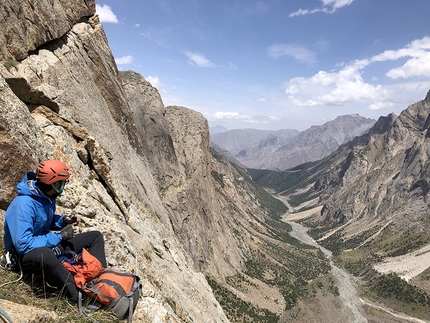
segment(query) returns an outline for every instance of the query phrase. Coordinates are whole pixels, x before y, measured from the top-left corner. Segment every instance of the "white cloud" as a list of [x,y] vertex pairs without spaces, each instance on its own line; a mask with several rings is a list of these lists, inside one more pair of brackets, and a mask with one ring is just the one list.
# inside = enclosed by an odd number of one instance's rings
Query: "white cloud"
[[327,13],[330,14],[335,12],[339,9],[343,7],[351,4],[354,0],[321,0],[323,4],[323,8],[315,8],[311,10],[307,9],[300,9],[290,14],[289,17],[302,16],[319,12]]
[[385,93],[380,85],[372,85],[364,82],[359,70],[353,65],[344,68],[338,72],[331,72],[321,71],[309,78],[294,78],[289,81],[285,91],[292,103],[297,106],[334,106],[352,102],[356,102],[360,100],[376,100],[379,98],[387,98],[390,93]]
[[389,70],[386,74],[387,77],[394,79],[404,78],[404,79],[415,76],[419,76],[430,77],[430,53],[427,53],[427,55],[423,57],[415,57],[408,60],[403,66]]
[[260,98],[256,101],[261,102],[265,102],[268,100],[265,98]]
[[129,55],[128,56],[124,56],[119,58],[115,58],[115,61],[117,65],[130,64],[133,62],[133,57]]
[[316,61],[315,56],[313,52],[302,46],[294,44],[276,44],[269,47],[267,52],[269,56],[274,59],[277,59],[283,56],[287,56],[292,57],[302,63],[312,63]]
[[211,115],[211,118],[214,119],[220,120],[227,119],[250,119],[252,118],[246,115],[242,115],[237,112],[226,112],[218,111]]
[[100,5],[96,4],[96,15],[97,13],[99,17],[101,22],[109,23],[113,23],[117,24],[119,23],[117,18],[115,14],[112,12],[111,8],[107,5]]
[[320,0],[322,1],[324,6],[327,7],[327,6],[331,6],[335,9],[338,9],[351,4],[354,0]]
[[[297,106],[340,106],[359,102],[363,105],[367,105],[369,110],[392,109],[395,105],[395,101],[400,102],[402,95],[408,91],[421,91],[424,86],[430,82],[430,37],[425,37],[414,41],[399,50],[388,50],[370,58],[353,61],[347,64],[342,64],[339,71],[321,71],[309,78],[297,77],[289,80],[285,90],[290,104]],[[369,65],[387,61],[395,61],[402,58],[408,58],[403,65],[390,69],[385,75],[392,79],[419,77],[424,77],[428,79],[410,86],[406,83],[388,86],[368,83],[362,77],[363,72]],[[375,76],[370,78],[375,81]]]
[[392,102],[387,102],[375,101],[375,102],[369,105],[368,108],[370,110],[378,110],[389,109],[393,109],[395,108],[395,104]]
[[386,74],[386,76],[393,79],[406,78],[417,76],[418,77],[430,77],[430,37],[424,37],[424,38],[413,41],[404,48],[397,51],[387,51],[373,58],[374,61],[381,60],[394,60],[405,57],[410,57],[403,66],[391,69]]
[[194,64],[200,67],[204,67],[206,68],[215,66],[215,64],[213,63],[205,57],[202,54],[189,51],[187,51],[184,53],[188,58],[190,63],[193,64]]
[[156,76],[148,76],[146,79],[147,81],[151,83],[152,86],[158,88],[161,83],[160,82],[159,78]]
[[[168,93],[165,86],[160,80],[158,76],[149,76],[145,78],[150,84],[158,90],[160,94],[165,95],[166,95],[167,97]],[[172,99],[171,97],[170,99]]]

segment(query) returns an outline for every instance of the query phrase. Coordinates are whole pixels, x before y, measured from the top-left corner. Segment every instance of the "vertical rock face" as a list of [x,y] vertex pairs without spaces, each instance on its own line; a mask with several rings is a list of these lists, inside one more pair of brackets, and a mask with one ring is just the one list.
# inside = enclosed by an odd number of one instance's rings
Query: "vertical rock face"
[[[135,316],[138,322],[228,322],[202,272],[222,280],[227,275],[233,275],[243,269],[244,263],[250,256],[248,226],[267,215],[243,175],[210,154],[208,124],[201,114],[182,107],[165,107],[158,92],[138,74],[131,72],[118,72],[102,27],[94,13],[94,1],[32,1],[12,0],[0,9],[0,40],[4,45],[0,50],[0,137],[0,224],[11,200],[15,195],[15,186],[27,171],[34,170],[40,161],[52,158],[60,159],[68,165],[72,175],[63,195],[57,202],[57,213],[78,213],[82,218],[82,230],[97,229],[104,232],[109,266],[137,273],[143,279],[144,293]],[[166,298],[174,300],[174,310],[165,302]],[[6,62],[9,58],[17,61],[11,65]]]
[[[64,1],[36,2],[10,1],[2,10],[3,17],[8,17],[8,25],[0,25],[0,38],[8,44],[1,54],[3,62],[10,58],[21,61],[14,67],[0,66],[0,149],[1,158],[0,201],[2,224],[4,212],[15,194],[15,186],[26,171],[34,170],[40,160],[57,157],[69,165],[72,175],[64,194],[58,201],[58,212],[74,212],[83,217],[82,230],[99,229],[105,234],[109,266],[137,273],[144,283],[144,295],[136,314],[136,320],[202,322],[207,319],[216,322],[228,321],[202,274],[198,272],[193,259],[201,258],[205,264],[211,263],[206,257],[213,258],[213,254],[191,255],[182,246],[181,236],[175,234],[177,216],[163,199],[163,192],[167,194],[178,183],[186,181],[181,172],[190,160],[182,159],[179,165],[162,102],[157,92],[140,76],[130,75],[138,80],[130,80],[125,73],[120,76],[107,43],[103,29],[94,13],[94,3],[90,1],[68,3]],[[177,307],[173,310],[164,302],[165,296],[175,300]],[[205,172],[210,162],[210,151],[206,150]],[[13,25],[21,38],[13,39]],[[193,234],[200,236],[199,228],[194,228]],[[201,142],[199,148],[208,147],[208,143]],[[205,136],[196,140],[208,140]],[[185,194],[178,189],[177,195]],[[208,125],[201,123],[201,129]]]
[[5,1],[0,8],[0,17],[2,17],[0,24],[0,30],[2,30],[0,37],[0,42],[2,45],[0,49],[0,60],[13,59],[20,61],[28,56],[28,53],[35,50],[42,45],[59,38],[65,34],[79,21],[84,17],[88,17],[94,15],[95,11],[95,4],[94,0],[76,0],[72,5],[66,0],[41,1],[29,0],[21,1]]
[[148,161],[159,186],[159,189],[165,188],[172,184],[172,179],[179,174],[179,167],[167,119],[165,117],[166,112],[161,98],[157,90],[139,74],[131,71],[120,72],[120,76],[134,120],[138,137],[141,139],[143,147],[143,155]]
[[[384,118],[380,118],[368,135],[350,144],[351,150],[343,165],[343,170],[334,177],[340,176],[331,183],[340,183],[330,188],[328,194],[324,195],[331,207],[325,209],[325,214],[329,216],[340,211],[349,219],[362,216],[377,216],[382,219],[391,219],[408,214],[416,213],[415,217],[426,217],[430,216],[427,193],[429,171],[428,162],[428,154],[430,146],[427,136],[430,111],[430,102],[427,95],[426,99],[410,106],[397,117],[392,114]],[[412,218],[408,218],[413,222]]]

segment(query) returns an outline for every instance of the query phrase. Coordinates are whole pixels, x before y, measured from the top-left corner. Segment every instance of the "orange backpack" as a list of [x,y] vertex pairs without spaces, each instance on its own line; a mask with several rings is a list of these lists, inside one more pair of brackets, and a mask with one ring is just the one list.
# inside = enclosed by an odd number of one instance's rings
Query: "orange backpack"
[[84,292],[102,304],[113,310],[117,317],[122,320],[128,317],[128,322],[132,322],[132,317],[141,293],[142,285],[139,283],[140,279],[137,275],[125,273],[112,269],[104,268],[98,259],[92,255],[84,248],[81,254],[75,255],[71,258],[65,258],[62,262],[64,266],[74,277],[76,285],[80,290],[78,303],[79,311],[84,314],[82,303],[82,291]]
[[69,261],[62,261],[63,265],[73,276],[77,287],[82,288],[86,283],[99,276],[103,269],[101,262],[87,250],[83,249],[81,254],[76,255]]
[[[132,317],[140,296],[141,295],[142,285],[139,283],[140,279],[137,275],[126,273],[111,269],[105,268],[99,276],[86,284],[80,289],[95,299],[102,304],[113,310],[117,317],[121,320],[128,317],[128,322],[132,322]],[[81,307],[81,301],[79,303]]]

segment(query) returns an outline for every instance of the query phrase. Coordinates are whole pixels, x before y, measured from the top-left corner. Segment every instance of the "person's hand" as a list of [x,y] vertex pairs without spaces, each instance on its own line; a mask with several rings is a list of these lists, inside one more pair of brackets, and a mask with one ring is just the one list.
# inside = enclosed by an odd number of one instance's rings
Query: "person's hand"
[[63,240],[68,240],[74,237],[75,235],[75,230],[73,226],[68,226],[60,232],[61,236]]
[[79,224],[79,222],[80,220],[78,215],[66,215],[64,218],[65,223],[70,224]]
[[74,236],[75,236],[79,233],[79,229],[78,222],[74,222],[76,223],[72,224],[73,232],[74,232]]

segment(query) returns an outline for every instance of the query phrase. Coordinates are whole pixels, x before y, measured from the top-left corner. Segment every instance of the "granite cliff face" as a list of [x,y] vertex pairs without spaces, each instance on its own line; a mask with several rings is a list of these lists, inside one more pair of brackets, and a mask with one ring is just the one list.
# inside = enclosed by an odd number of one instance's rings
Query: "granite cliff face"
[[[65,1],[44,2],[10,1],[2,10],[3,15],[0,36],[8,45],[2,47],[0,72],[1,146],[1,215],[15,194],[15,186],[26,171],[34,170],[39,161],[49,158],[59,158],[69,165],[72,176],[63,196],[58,200],[58,212],[77,212],[83,219],[82,230],[97,228],[105,234],[109,264],[114,267],[137,273],[144,281],[144,296],[135,317],[136,321],[201,321],[202,316],[215,323],[228,321],[199,268],[207,268],[215,274],[234,271],[234,261],[226,266],[221,260],[227,257],[241,260],[239,247],[225,235],[222,243],[230,245],[219,257],[221,261],[211,261],[214,255],[206,252],[208,242],[216,232],[198,231],[190,222],[204,222],[214,216],[212,205],[205,200],[210,198],[211,176],[209,169],[211,158],[208,149],[202,150],[208,145],[207,124],[200,114],[188,111],[190,131],[198,134],[190,143],[186,137],[176,138],[191,151],[193,145],[198,156],[187,156],[175,147],[170,130],[165,108],[157,91],[135,73],[118,73],[102,27],[97,18],[93,1],[77,1],[72,4]],[[189,179],[207,178],[207,195],[189,197],[187,191],[193,184]],[[174,310],[163,301],[167,296],[176,300],[178,308]],[[214,254],[220,253],[221,246],[213,239]],[[190,242],[184,248],[181,239]],[[175,120],[178,127],[183,120]],[[187,204],[190,199],[197,205]]]
[[[214,294],[215,287],[224,286],[228,277],[238,277],[250,282],[246,290],[237,285],[221,289],[251,305],[281,316],[286,307],[293,307],[308,287],[308,281],[326,276],[328,269],[327,261],[315,249],[302,247],[297,241],[285,238],[287,227],[270,226],[286,209],[284,205],[254,185],[245,171],[233,165],[209,148],[209,132],[207,122],[201,114],[183,107],[165,107],[157,90],[135,72],[118,72],[101,25],[95,13],[95,4],[92,0],[62,1],[24,1],[12,0],[0,9],[0,39],[4,45],[0,52],[0,184],[0,224],[11,200],[15,195],[15,186],[26,172],[34,169],[41,160],[57,158],[69,165],[72,175],[63,195],[57,202],[57,213],[76,213],[82,217],[81,230],[97,229],[104,232],[109,266],[138,274],[143,281],[143,294],[134,318],[138,322],[229,322],[226,314]],[[292,269],[298,263],[307,263],[312,270]],[[272,273],[273,267],[286,272],[281,275]],[[261,260],[267,268],[255,268]]]

